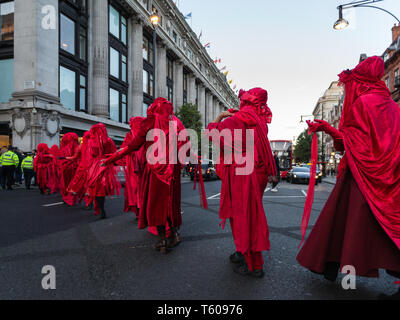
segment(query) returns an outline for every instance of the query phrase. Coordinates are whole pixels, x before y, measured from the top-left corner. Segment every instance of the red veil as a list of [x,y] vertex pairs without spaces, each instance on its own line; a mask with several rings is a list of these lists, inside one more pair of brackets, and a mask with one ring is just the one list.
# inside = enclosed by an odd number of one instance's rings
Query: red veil
[[400,248],[400,108],[391,98],[390,93],[385,84],[381,79],[384,74],[384,63],[381,58],[375,56],[367,59],[362,62],[352,71],[347,70],[340,74],[340,81],[345,87],[346,94],[340,128],[343,136],[346,153],[341,165],[342,169],[347,164],[350,168],[353,175],[360,189],[367,201],[376,219],[395,244]]
[[34,170],[36,171],[39,188],[43,191],[44,191],[48,188],[49,182],[49,166],[51,165],[52,161],[52,156],[50,155],[50,151],[47,145],[47,144],[42,143],[38,145],[37,150],[37,154],[34,160]]

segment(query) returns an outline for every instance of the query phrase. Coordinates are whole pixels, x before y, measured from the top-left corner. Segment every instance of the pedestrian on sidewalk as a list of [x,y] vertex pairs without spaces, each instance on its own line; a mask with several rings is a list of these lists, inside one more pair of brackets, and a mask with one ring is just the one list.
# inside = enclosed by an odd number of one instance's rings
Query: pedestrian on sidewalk
[[[327,122],[320,120],[308,124],[310,132],[324,132],[332,136],[336,151],[346,152],[340,164],[337,182],[311,233],[297,257],[298,262],[307,269],[323,275],[328,280],[335,281],[340,270],[347,265],[354,266],[357,276],[372,277],[379,277],[379,269],[386,269],[389,274],[400,279],[400,122],[400,109],[392,99],[389,91],[382,79],[384,72],[384,63],[381,57],[370,57],[362,62],[354,69],[345,71],[340,74],[340,81],[345,87],[345,101],[339,130],[332,127]],[[382,296],[386,298],[400,298],[400,291],[392,297]]]
[[[262,200],[265,189],[270,178],[276,175],[275,163],[268,138],[268,130],[266,118],[266,113],[271,114],[267,105],[268,95],[266,90],[259,88],[255,88],[247,92],[241,90],[239,97],[241,103],[239,111],[231,110],[221,113],[214,122],[209,124],[207,129],[211,131],[209,137],[218,147],[221,151],[217,172],[222,181],[220,215],[224,225],[226,220],[229,219],[236,248],[236,252],[230,256],[230,260],[234,265],[234,271],[239,274],[260,278],[264,276],[262,251],[270,251],[269,232]],[[253,166],[248,170],[239,173],[238,169],[244,170],[247,164],[238,164],[233,154],[240,155],[245,154],[250,157],[254,157]],[[247,155],[246,137],[249,129],[254,133],[254,149]],[[230,132],[232,139],[225,139],[222,134],[218,140],[213,139],[212,130],[220,132]],[[230,150],[230,154],[225,161],[225,156],[224,152],[226,147]],[[241,130],[241,138],[236,134],[237,130]]]
[[281,177],[281,173],[279,156],[279,152],[277,151],[275,151],[274,154],[274,159],[276,167],[277,173],[276,177],[274,177],[274,180],[273,180],[271,192],[277,193],[278,191],[277,187],[280,181]]

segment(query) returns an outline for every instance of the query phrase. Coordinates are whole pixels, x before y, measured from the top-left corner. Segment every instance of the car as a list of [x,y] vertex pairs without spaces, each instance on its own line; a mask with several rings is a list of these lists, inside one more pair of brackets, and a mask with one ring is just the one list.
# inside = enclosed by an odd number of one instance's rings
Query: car
[[[320,170],[318,166],[317,166],[316,170],[318,183],[322,183],[323,174]],[[300,167],[304,167],[311,168],[311,164],[304,164],[300,165]]]
[[[287,181],[292,184],[297,183],[304,183],[309,184],[310,178],[310,167],[306,166],[301,166],[299,167],[293,167],[293,169],[289,171],[287,177]],[[319,171],[318,169],[316,176],[316,186],[320,182]]]
[[[219,179],[218,175],[216,173],[214,160],[204,159],[202,159],[202,165],[201,163],[203,179],[206,180],[215,180]],[[195,164],[190,164],[189,167],[189,171],[190,177],[193,182],[195,174],[195,173],[197,165]]]

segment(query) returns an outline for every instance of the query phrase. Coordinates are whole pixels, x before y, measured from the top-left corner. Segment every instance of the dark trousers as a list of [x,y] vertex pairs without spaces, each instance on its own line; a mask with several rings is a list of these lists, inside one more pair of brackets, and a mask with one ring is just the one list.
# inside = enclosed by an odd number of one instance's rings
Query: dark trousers
[[22,170],[20,166],[16,168],[15,173],[15,182],[18,183],[22,183]]
[[275,189],[279,183],[280,181],[280,173],[278,173],[277,180],[278,181],[273,182],[272,187],[272,189]]
[[34,170],[32,169],[24,169],[23,173],[24,173],[25,186],[27,190],[29,190],[31,186],[31,182],[34,175]]
[[2,186],[4,190],[7,185],[7,189],[10,190],[12,189],[12,186],[14,178],[15,166],[11,165],[12,166],[3,166],[2,168],[3,184]]

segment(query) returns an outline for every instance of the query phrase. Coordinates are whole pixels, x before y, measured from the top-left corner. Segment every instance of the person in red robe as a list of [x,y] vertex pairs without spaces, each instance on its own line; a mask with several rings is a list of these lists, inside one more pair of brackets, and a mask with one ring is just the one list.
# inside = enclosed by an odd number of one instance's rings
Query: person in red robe
[[87,187],[87,171],[90,164],[91,158],[88,148],[88,144],[90,137],[90,132],[85,132],[82,141],[82,143],[76,151],[74,156],[65,158],[70,161],[78,161],[79,164],[74,176],[69,185],[66,191],[78,196],[78,200],[80,203],[86,195]]
[[50,148],[49,153],[53,156],[53,160],[51,163],[49,167],[49,180],[48,185],[50,189],[50,192],[53,194],[59,191],[59,186],[60,182],[59,177],[59,172],[57,167],[58,161],[57,159],[60,155],[60,151],[58,145],[54,145]]
[[[130,153],[121,160],[121,164],[123,164],[124,172],[125,176],[124,205],[124,212],[134,212],[138,220],[140,208],[140,188],[141,178],[144,171],[145,163],[145,154],[142,147],[138,151]],[[121,144],[121,149],[128,147],[133,140],[135,136],[134,132],[140,128],[141,122],[146,119],[142,117],[134,117],[130,119],[130,124],[131,130],[126,136],[122,145]]]
[[[152,141],[146,141],[146,136],[151,129],[158,129],[164,134],[167,142],[171,139],[176,145],[178,153],[184,142],[177,141],[177,137],[173,137],[174,133],[170,131],[170,124],[176,124],[176,131],[177,135],[185,129],[182,123],[174,114],[172,103],[163,98],[157,98],[147,111],[147,118],[142,121],[140,126],[134,133],[134,139],[124,148],[104,162],[105,165],[115,162],[129,154],[138,150],[143,147],[143,152],[147,155],[147,159],[142,178],[141,187],[142,191],[141,196],[141,202],[139,216],[139,229],[144,229],[148,227],[156,227],[160,239],[154,247],[162,253],[166,253],[179,244],[181,241],[178,231],[182,224],[181,205],[181,164],[177,161],[171,162],[169,158],[169,151],[171,146],[167,143],[166,149],[162,147],[153,152],[149,152],[160,159],[148,162],[152,156],[147,153],[156,144]],[[171,230],[170,237],[167,242],[166,233],[166,225],[168,224]],[[154,141],[161,141],[154,137]]]
[[85,200],[87,206],[94,204],[95,214],[100,215],[100,219],[106,219],[105,202],[106,196],[120,195],[121,186],[117,178],[117,172],[114,165],[101,166],[103,160],[108,156],[116,152],[117,148],[113,140],[108,135],[107,130],[104,124],[100,123],[92,126],[87,144],[89,158],[86,160],[87,167],[86,192],[87,196]]
[[[259,88],[255,88],[247,92],[241,91],[239,95],[241,103],[239,112],[232,110],[221,113],[214,122],[208,125],[209,137],[220,149],[220,159],[217,168],[217,172],[222,182],[221,190],[220,219],[230,219],[231,228],[237,252],[229,257],[234,266],[234,271],[242,275],[247,275],[255,277],[264,277],[262,252],[270,250],[269,233],[262,198],[269,179],[276,174],[275,164],[268,139],[267,116],[267,104],[268,94],[266,90]],[[232,154],[237,154],[253,158],[253,167],[244,174],[239,174],[238,169],[245,167],[246,163],[240,164]],[[254,149],[247,150],[246,133],[250,131],[254,136]],[[232,139],[228,139],[222,135],[220,139],[212,139],[213,135],[212,129],[220,133],[224,131],[230,133]],[[225,146],[234,151],[228,156],[225,152]],[[241,136],[234,135],[234,130],[240,130]]]
[[77,159],[71,160],[67,160],[75,155],[79,147],[79,136],[75,133],[68,133],[63,136],[61,141],[60,152],[60,156],[58,159],[58,163],[60,179],[60,192],[62,196],[65,203],[71,206],[75,205],[77,203],[78,197],[70,192],[67,191],[69,185],[74,176],[79,164]]
[[34,170],[37,176],[37,181],[41,194],[49,194],[50,192],[49,184],[50,172],[50,167],[52,164],[54,159],[50,152],[49,148],[48,148],[47,144],[42,143],[37,146],[37,154],[34,160]]
[[[379,277],[379,269],[385,269],[391,275],[400,279],[400,107],[392,100],[390,92],[381,78],[384,74],[384,61],[379,57],[370,57],[359,64],[355,69],[342,72],[339,77],[345,88],[345,101],[339,130],[332,127],[325,121],[317,120],[309,125],[310,132],[323,131],[332,136],[336,150],[344,152],[339,168],[340,172],[336,184],[307,240],[298,255],[296,260],[304,267],[316,273],[323,274],[327,280],[335,281],[339,270],[348,265],[353,266],[358,276],[371,277]],[[400,298],[400,291],[396,298]]]

